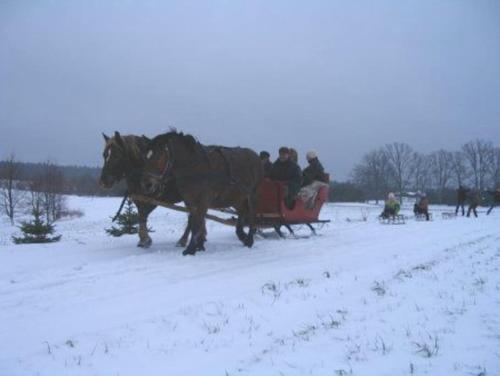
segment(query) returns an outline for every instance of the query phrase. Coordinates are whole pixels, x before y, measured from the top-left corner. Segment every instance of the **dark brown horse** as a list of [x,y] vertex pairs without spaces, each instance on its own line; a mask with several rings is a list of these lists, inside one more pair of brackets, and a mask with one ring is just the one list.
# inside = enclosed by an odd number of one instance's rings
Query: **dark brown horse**
[[[143,136],[127,135],[121,136],[119,132],[115,132],[114,137],[109,137],[103,134],[105,141],[105,146],[103,154],[104,160],[104,164],[101,173],[100,182],[101,186],[109,189],[115,184],[124,179],[125,179],[128,193],[144,194],[141,189],[141,182],[142,170],[145,166],[147,149],[150,141],[147,137]],[[146,248],[150,246],[152,242],[147,229],[147,220],[149,215],[156,207],[156,206],[138,201],[133,201],[138,210],[139,220],[139,239],[138,246]],[[163,186],[161,190],[154,197],[170,203],[176,203],[183,200],[177,189],[174,181],[171,181]],[[188,237],[190,232],[189,221],[188,225],[178,244],[184,247],[187,243]]]
[[[190,213],[189,221],[192,227],[191,241],[183,253],[193,255],[197,249],[203,246],[205,216],[209,208],[235,208],[238,215],[236,234],[245,246],[252,247],[255,230],[255,212],[257,201],[258,188],[263,178],[263,169],[258,155],[250,149],[237,147],[205,146],[196,141],[192,136],[173,131],[154,137],[148,148],[148,160],[142,180],[143,190],[151,194],[158,190],[163,185],[175,180],[178,190]],[[250,228],[247,235],[243,229],[246,224]]]

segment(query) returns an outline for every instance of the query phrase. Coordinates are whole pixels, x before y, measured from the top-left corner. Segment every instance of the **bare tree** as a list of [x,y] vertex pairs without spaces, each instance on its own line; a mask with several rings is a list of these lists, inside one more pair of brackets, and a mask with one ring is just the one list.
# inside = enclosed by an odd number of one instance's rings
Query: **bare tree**
[[43,213],[43,186],[42,175],[37,175],[29,184],[28,188],[29,192],[29,202],[32,211]]
[[390,169],[386,154],[385,154],[384,150],[375,150],[364,155],[361,162],[353,169],[353,178],[356,183],[361,186],[368,196],[373,198],[377,201],[385,195],[389,187],[390,181]]
[[489,170],[490,170],[493,158],[493,152],[494,148],[492,142],[477,139],[463,145],[462,150],[466,161],[471,171],[475,189],[479,190],[483,190],[485,186]]
[[411,179],[412,167],[414,152],[408,144],[395,142],[395,143],[385,145],[385,154],[387,155],[387,159],[391,168],[396,189],[399,192],[400,200],[402,203],[402,197]]
[[457,151],[452,153],[451,165],[453,173],[454,179],[457,185],[462,186],[464,185],[470,174],[469,170],[468,170],[464,154],[462,151]]
[[491,183],[493,187],[500,187],[500,147],[496,147],[493,152],[493,154],[491,166],[490,171],[491,179]]
[[60,168],[49,161],[48,161],[43,164],[42,172],[37,176],[35,178],[32,184],[31,191],[32,205],[34,208],[41,205],[46,218],[47,223],[52,223],[60,218],[61,212],[64,208],[65,204],[65,198],[61,193],[64,188],[64,177]]
[[430,173],[431,173],[434,185],[438,191],[438,198],[440,203],[442,203],[444,190],[445,190],[451,179],[453,172],[452,168],[453,164],[453,154],[450,152],[442,149],[434,152],[430,155]]
[[23,196],[23,192],[17,188],[18,181],[21,172],[21,168],[15,159],[15,155],[11,154],[4,162],[0,174],[0,197],[1,201],[0,204],[3,212],[10,218],[11,224],[14,224],[14,219],[17,207],[21,203]]
[[412,176],[412,183],[415,190],[420,191],[424,191],[431,186],[431,179],[430,166],[431,162],[430,157],[416,152],[413,155],[413,160],[411,164]]

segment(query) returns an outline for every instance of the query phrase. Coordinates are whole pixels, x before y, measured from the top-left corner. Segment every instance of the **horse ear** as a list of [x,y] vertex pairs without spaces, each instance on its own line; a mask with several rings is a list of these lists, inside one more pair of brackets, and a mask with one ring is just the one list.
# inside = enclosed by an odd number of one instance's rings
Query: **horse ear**
[[117,131],[115,131],[114,137],[116,142],[120,147],[124,147],[124,143],[122,138],[121,137],[120,133]]
[[109,138],[105,133],[102,133],[102,134],[104,138],[105,142],[108,142]]

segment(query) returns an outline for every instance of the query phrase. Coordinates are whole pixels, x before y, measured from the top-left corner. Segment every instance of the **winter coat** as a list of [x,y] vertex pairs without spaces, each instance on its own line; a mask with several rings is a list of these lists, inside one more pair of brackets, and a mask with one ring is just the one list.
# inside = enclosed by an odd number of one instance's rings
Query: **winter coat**
[[494,190],[496,191],[487,191],[487,193],[491,195],[494,202],[496,203],[500,203],[500,191],[498,190]]
[[396,200],[386,200],[385,204],[385,208],[388,209],[392,209],[396,215],[397,213],[398,215],[400,208],[400,203]]
[[468,201],[470,206],[475,207],[479,206],[481,202],[481,197],[479,193],[474,191],[470,191],[468,195]]
[[428,211],[429,201],[427,197],[423,197],[419,200],[418,205],[418,207],[422,210],[424,211]]
[[303,186],[310,185],[312,182],[317,181],[328,183],[326,175],[324,172],[324,169],[317,157],[309,161],[309,166],[304,169],[302,174],[303,176]]
[[470,190],[463,187],[459,187],[457,190],[457,201],[460,203],[466,202],[465,201]]
[[278,158],[273,164],[271,169],[270,176],[271,179],[280,181],[284,182],[288,182],[297,184],[298,182],[300,188],[301,178],[301,173],[300,168],[297,164],[290,160],[282,161]]
[[274,165],[268,160],[264,160],[266,161],[262,161],[262,166],[264,171],[264,175],[265,177],[269,177],[271,174],[272,166]]

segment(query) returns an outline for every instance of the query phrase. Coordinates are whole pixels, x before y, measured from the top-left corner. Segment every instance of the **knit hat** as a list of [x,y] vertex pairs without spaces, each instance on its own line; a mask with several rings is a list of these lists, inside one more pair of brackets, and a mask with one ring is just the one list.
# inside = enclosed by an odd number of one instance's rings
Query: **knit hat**
[[308,151],[306,155],[307,160],[311,160],[317,158],[317,155],[315,151]]
[[289,154],[290,152],[289,148],[284,146],[282,147],[280,147],[279,152],[279,154],[285,153]]
[[395,194],[391,192],[388,194],[388,199],[393,200],[395,199]]

